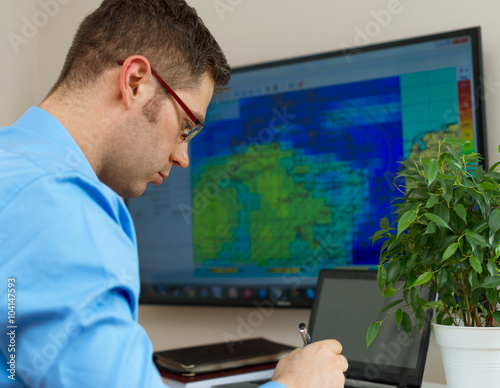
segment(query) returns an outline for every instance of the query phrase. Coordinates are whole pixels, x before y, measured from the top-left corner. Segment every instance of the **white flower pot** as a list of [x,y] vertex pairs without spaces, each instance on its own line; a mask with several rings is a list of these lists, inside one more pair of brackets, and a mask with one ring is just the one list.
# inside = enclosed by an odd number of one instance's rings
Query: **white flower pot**
[[500,388],[500,327],[486,328],[481,328],[458,326],[448,326],[433,324],[434,331],[437,344],[440,346],[446,378],[448,388]]

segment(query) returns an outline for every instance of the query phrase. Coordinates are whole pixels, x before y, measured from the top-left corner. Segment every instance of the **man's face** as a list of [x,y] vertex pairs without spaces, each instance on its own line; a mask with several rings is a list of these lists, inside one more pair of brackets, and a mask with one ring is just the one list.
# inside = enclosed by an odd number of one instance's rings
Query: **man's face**
[[[105,183],[123,197],[132,198],[143,194],[148,183],[158,185],[167,178],[173,166],[185,168],[189,165],[188,146],[181,138],[182,134],[188,132],[186,127],[190,121],[188,116],[179,104],[171,97],[166,99],[161,96],[156,96],[147,101],[142,107],[120,130],[120,136],[113,144],[105,167],[98,177]],[[207,108],[212,98],[214,87],[213,82],[208,74],[204,74],[199,87],[187,90],[180,90],[176,92],[180,98],[194,114],[198,118],[203,122]]]

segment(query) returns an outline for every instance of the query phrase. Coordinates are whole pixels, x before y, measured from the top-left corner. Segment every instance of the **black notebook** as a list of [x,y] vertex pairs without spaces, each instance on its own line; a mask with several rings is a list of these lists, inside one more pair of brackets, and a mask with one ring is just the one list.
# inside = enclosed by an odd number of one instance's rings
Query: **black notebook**
[[262,338],[253,338],[244,340],[229,342],[223,342],[199,346],[181,348],[163,351],[154,352],[154,361],[159,368],[187,376],[191,376],[196,374],[260,364],[274,362],[285,356],[295,349],[294,347],[275,342]]

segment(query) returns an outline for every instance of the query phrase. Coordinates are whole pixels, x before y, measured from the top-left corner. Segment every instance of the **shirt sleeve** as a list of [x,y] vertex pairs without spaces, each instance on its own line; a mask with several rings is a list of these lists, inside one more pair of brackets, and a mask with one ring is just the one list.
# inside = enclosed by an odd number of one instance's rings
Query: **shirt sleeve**
[[[84,177],[60,176],[39,179],[20,190],[0,214],[0,235],[4,236],[0,253],[0,273],[4,274],[5,286],[0,286],[0,298],[5,299],[7,277],[16,278],[16,382],[22,386],[45,387],[75,387],[166,388],[152,360],[152,345],[144,330],[137,322],[139,279],[137,250],[130,216],[118,196]],[[8,358],[6,336],[0,336],[0,363]],[[0,308],[0,314],[7,317],[5,302]]]
[[287,388],[286,386],[280,383],[276,382],[268,382],[258,388]]

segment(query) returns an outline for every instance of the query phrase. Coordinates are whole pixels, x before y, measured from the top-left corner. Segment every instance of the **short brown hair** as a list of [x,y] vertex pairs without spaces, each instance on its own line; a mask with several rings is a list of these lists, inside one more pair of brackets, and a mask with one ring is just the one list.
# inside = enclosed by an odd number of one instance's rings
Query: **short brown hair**
[[54,92],[57,88],[74,88],[83,87],[95,81],[102,72],[117,65],[116,61],[134,55],[142,55],[148,58],[153,68],[175,89],[186,88],[197,85],[202,74],[208,71],[211,75],[215,84],[215,92],[220,91],[229,83],[230,68],[220,47],[194,9],[183,0],[104,0],[98,9],[84,19],[75,36],[59,78],[49,94]]

